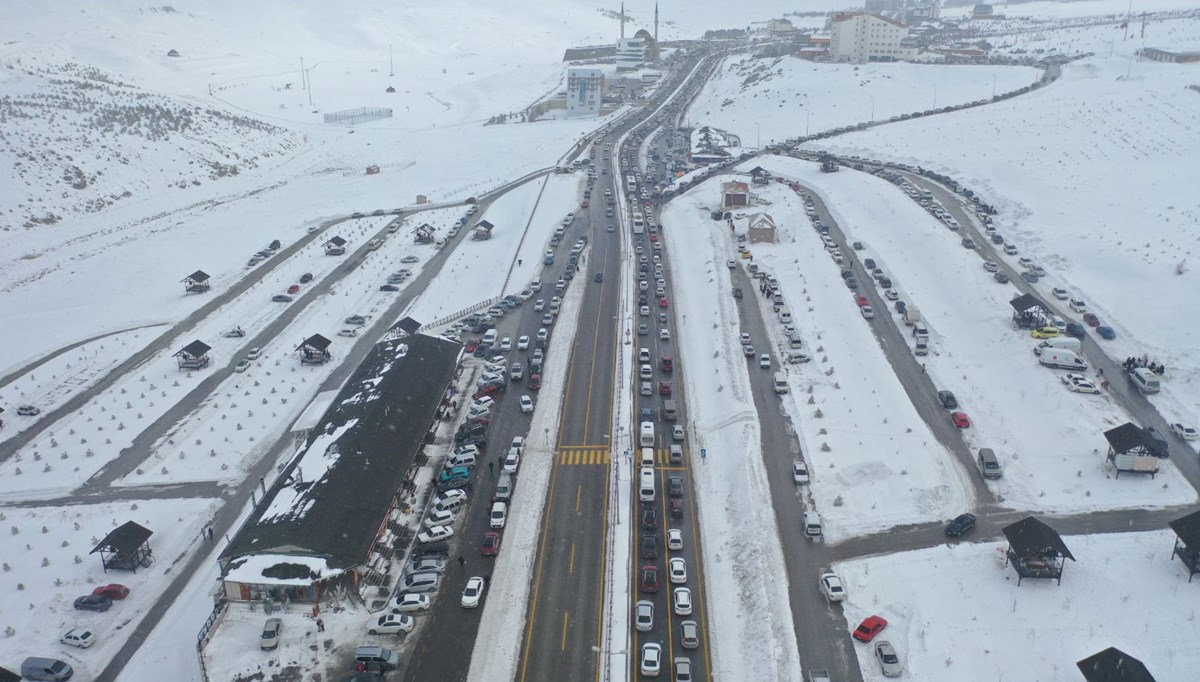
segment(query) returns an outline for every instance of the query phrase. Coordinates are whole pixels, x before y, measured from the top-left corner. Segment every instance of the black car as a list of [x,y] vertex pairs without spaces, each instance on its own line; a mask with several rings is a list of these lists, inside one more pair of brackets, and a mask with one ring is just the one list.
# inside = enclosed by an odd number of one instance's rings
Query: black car
[[84,596],[77,598],[74,602],[74,608],[77,610],[90,610],[98,612],[103,612],[108,610],[112,605],[112,600],[106,596],[93,594]]
[[477,358],[483,358],[492,348],[490,344],[484,344],[482,343],[477,346],[475,352],[474,350],[473,356]]
[[598,283],[602,282],[603,280],[603,273],[601,272],[597,272],[594,276],[594,281]]
[[901,300],[896,300],[894,307],[896,312],[902,315],[906,313],[907,306],[905,302]]
[[741,299],[743,297],[743,293],[741,287],[735,287],[733,290],[733,297],[737,299]]
[[1066,333],[1068,336],[1076,338],[1083,338],[1085,335],[1085,329],[1082,324],[1075,322],[1071,322],[1067,324]]
[[313,277],[312,273],[303,273],[299,279],[299,282],[303,284],[312,281]]
[[683,481],[681,476],[677,475],[668,476],[667,482],[668,492],[670,497],[682,497],[683,493]]
[[855,290],[858,288],[859,284],[855,277],[850,277],[845,279],[845,283],[848,288]]
[[865,268],[869,271],[876,269],[876,263],[873,258],[866,258],[863,263]]
[[954,394],[950,391],[943,390],[938,392],[937,395],[938,400],[942,407],[946,409],[954,409],[958,408],[958,404]]
[[1146,437],[1148,444],[1148,448],[1151,454],[1159,458],[1169,458],[1169,443],[1158,430],[1153,427],[1144,427],[1143,431]]
[[945,529],[945,535],[948,537],[958,537],[963,535],[973,529],[976,524],[976,516],[970,513],[965,513],[960,515],[948,523]]
[[641,555],[643,559],[655,559],[658,555],[657,537],[654,535],[648,534],[642,536],[641,545]]
[[645,531],[653,531],[657,529],[657,516],[655,507],[651,505],[647,505],[642,508],[641,523],[642,529]]
[[397,286],[390,284],[385,284],[380,286],[379,290],[385,292],[397,292],[400,290]]
[[273,296],[271,300],[274,302],[290,302],[294,299],[290,296],[285,294],[278,294]]

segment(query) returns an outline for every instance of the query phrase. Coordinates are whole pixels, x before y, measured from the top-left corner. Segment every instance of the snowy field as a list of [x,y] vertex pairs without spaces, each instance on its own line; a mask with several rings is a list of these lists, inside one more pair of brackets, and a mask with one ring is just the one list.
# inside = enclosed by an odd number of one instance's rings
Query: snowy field
[[[1067,560],[1061,585],[1041,580],[1024,580],[1018,588],[1016,572],[1004,564],[1005,543],[950,543],[930,549],[846,562],[834,566],[846,585],[848,597],[842,609],[848,631],[874,613],[888,619],[888,627],[877,637],[893,643],[905,668],[904,678],[919,680],[1025,680],[1074,682],[1081,679],[1075,662],[1113,645],[1145,663],[1158,682],[1188,682],[1194,679],[1200,656],[1189,624],[1195,619],[1195,584],[1189,585],[1181,562],[1169,557],[1175,534],[1165,532],[1063,537],[1075,561]],[[884,680],[870,645],[854,643],[866,682]]]
[[743,54],[726,59],[688,110],[687,118],[692,125],[708,125],[738,135],[744,148],[759,148],[785,139],[859,123],[885,120],[893,116],[980,100],[1029,85],[1041,76],[1040,70],[1029,67],[1005,66],[956,66],[901,63],[873,63],[861,65],[817,63],[797,57],[753,58]]
[[[1062,286],[1089,302],[1091,309],[1118,333],[1113,357],[1148,354],[1169,367],[1162,394],[1151,398],[1168,420],[1195,424],[1200,418],[1200,356],[1195,352],[1196,316],[1179,312],[1193,310],[1200,237],[1194,227],[1200,216],[1200,195],[1194,190],[1195,159],[1200,157],[1200,126],[1195,115],[1197,94],[1184,87],[1197,81],[1195,70],[1189,66],[1130,60],[1132,50],[1142,46],[1141,41],[1117,42],[1115,56],[1109,57],[1111,29],[1079,29],[1068,36],[1047,32],[1044,45],[1071,38],[1079,51],[1091,50],[1100,55],[1067,65],[1059,82],[1025,96],[986,107],[928,119],[898,123],[825,141],[822,146],[838,152],[916,164],[951,175],[998,208],[998,230],[1050,271],[1049,286]],[[1196,50],[1200,19],[1151,22],[1145,44]]]
[[[37,655],[63,659],[75,667],[78,679],[92,679],[125,642],[130,627],[144,616],[172,577],[176,562],[209,545],[199,537],[216,503],[212,500],[143,500],[53,508],[37,507],[5,509],[0,515],[6,527],[6,548],[0,587],[12,599],[0,607],[0,620],[6,632],[0,652],[6,665],[16,668],[21,655]],[[133,573],[122,571],[104,573],[99,554],[88,554],[109,532],[128,521],[133,521],[154,532],[148,541],[154,560],[152,567]],[[74,599],[113,581],[131,588],[128,598],[115,602],[107,613],[74,610]],[[94,632],[97,642],[87,650],[59,644],[59,637],[70,629],[82,627]],[[195,623],[186,630],[190,639],[200,624]]]
[[[729,294],[724,262],[730,249],[720,234],[704,234],[713,223],[701,209],[701,198],[714,196],[698,189],[671,202],[660,217],[673,280],[675,315],[680,356],[692,362],[682,367],[687,399],[692,479],[695,483],[701,534],[713,670],[731,671],[736,680],[749,670],[765,679],[800,679],[799,663],[788,603],[778,596],[787,593],[786,573],[760,445],[760,430],[738,337],[737,308]],[[705,459],[698,458],[702,447],[709,453]]]
[[[1039,366],[1031,350],[1037,341],[1012,327],[1009,301],[1017,291],[1010,285],[998,285],[982,267],[980,255],[959,245],[960,237],[939,223],[893,184],[865,173],[845,172],[823,175],[813,163],[790,158],[772,157],[758,160],[764,167],[814,188],[823,199],[849,241],[862,240],[869,248],[857,255],[877,259],[907,303],[917,305],[930,333],[930,355],[924,360],[936,386],[953,391],[973,424],[963,434],[971,448],[993,447],[1006,470],[1003,479],[990,484],[1009,507],[1059,512],[1168,506],[1193,502],[1197,494],[1168,460],[1157,477],[1127,477],[1115,480],[1103,457],[1108,448],[1102,432],[1129,421],[1128,415],[1105,396],[1067,392],[1058,377],[1064,373]],[[844,289],[830,260],[827,278],[835,289]],[[849,294],[843,307],[859,318]],[[789,223],[808,223],[800,209]],[[807,226],[814,249],[820,246],[811,228]],[[767,190],[783,193],[791,191],[777,184]],[[904,325],[893,311],[887,311],[897,325]]]

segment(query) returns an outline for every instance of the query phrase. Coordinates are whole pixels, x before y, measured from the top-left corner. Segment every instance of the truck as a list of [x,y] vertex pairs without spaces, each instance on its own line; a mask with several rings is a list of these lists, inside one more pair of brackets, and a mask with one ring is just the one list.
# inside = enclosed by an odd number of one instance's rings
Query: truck
[[1083,371],[1088,369],[1087,362],[1071,351],[1059,349],[1044,349],[1040,355],[1038,361],[1044,366],[1060,369],[1067,369],[1075,371]]
[[1067,337],[1057,337],[1050,339],[1046,339],[1042,341],[1034,347],[1033,352],[1037,355],[1041,355],[1045,349],[1056,349],[1069,351],[1078,355],[1081,350],[1081,343],[1079,339]]
[[918,308],[914,305],[908,305],[903,315],[904,324],[912,326],[920,322],[921,316]]

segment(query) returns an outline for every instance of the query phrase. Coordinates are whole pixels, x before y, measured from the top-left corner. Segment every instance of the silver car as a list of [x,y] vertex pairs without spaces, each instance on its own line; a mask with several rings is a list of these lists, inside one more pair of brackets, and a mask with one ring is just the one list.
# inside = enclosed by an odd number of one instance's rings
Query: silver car
[[644,632],[649,631],[653,628],[654,616],[654,603],[648,600],[641,600],[636,603],[635,608],[635,624],[636,630]]
[[899,677],[903,671],[903,667],[895,650],[889,641],[885,640],[880,640],[875,643],[875,651],[876,657],[880,664],[882,672],[885,677]]

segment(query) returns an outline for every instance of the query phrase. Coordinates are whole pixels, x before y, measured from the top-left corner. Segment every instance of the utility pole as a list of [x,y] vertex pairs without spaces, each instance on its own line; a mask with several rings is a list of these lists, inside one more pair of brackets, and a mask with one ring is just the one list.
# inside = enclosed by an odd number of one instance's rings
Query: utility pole
[[304,61],[302,56],[300,59],[301,68],[302,86],[302,90],[307,90],[306,72],[304,66]]
[[389,44],[389,77],[394,77],[394,64],[392,46],[393,45]]

